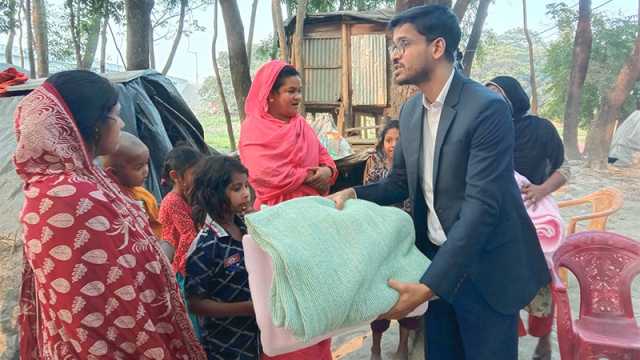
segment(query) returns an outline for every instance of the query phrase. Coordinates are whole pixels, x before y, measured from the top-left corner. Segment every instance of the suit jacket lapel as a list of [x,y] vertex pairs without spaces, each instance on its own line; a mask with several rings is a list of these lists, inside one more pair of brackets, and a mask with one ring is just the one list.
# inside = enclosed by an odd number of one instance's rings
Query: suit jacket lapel
[[[413,178],[409,179],[411,186],[418,186],[418,173],[420,168],[419,163],[421,160],[422,146],[423,136],[424,108],[421,97],[415,101],[415,110],[413,113],[409,127],[409,134],[405,137],[411,138],[408,143],[415,147],[409,152],[411,159],[406,165],[408,169],[415,169]],[[408,156],[404,155],[407,159]]]
[[433,174],[433,188],[435,189],[437,184],[439,165],[441,151],[449,129],[456,115],[456,110],[455,108],[459,100],[462,89],[464,78],[458,71],[455,71],[450,87],[444,102],[437,130],[434,155]]

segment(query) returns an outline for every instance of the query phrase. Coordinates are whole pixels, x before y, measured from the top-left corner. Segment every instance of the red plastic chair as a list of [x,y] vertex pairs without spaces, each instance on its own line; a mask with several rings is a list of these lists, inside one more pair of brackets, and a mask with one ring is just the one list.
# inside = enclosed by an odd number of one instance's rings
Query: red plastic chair
[[[561,359],[613,359],[640,360],[640,330],[634,318],[631,294],[631,283],[640,272],[640,243],[626,237],[617,234],[599,231],[586,231],[570,235],[552,257],[552,292],[554,301],[557,305],[557,325]],[[572,320],[569,300],[566,288],[559,276],[559,267],[565,267],[575,275],[580,287],[580,319]]]

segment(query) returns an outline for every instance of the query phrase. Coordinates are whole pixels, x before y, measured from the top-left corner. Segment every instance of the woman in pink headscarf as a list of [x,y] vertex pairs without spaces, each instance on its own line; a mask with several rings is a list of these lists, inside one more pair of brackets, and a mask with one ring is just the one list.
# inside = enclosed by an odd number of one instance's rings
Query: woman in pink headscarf
[[[298,112],[298,106],[301,101],[301,79],[296,69],[282,61],[271,61],[260,68],[256,75],[248,95],[245,107],[246,117],[241,129],[239,146],[240,158],[249,171],[249,181],[256,194],[255,208],[259,210],[261,205],[274,205],[284,201],[303,196],[327,195],[337,176],[337,167],[327,151],[320,143],[313,130]],[[279,360],[301,360],[308,359],[331,360],[330,340],[326,340],[314,346],[270,359]]]

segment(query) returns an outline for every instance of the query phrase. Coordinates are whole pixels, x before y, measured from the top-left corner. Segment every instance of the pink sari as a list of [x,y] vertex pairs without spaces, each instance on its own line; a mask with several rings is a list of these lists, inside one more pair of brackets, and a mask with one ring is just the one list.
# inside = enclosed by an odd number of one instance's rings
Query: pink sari
[[24,231],[24,264],[19,317],[21,359],[207,359],[195,337],[178,292],[173,272],[157,245],[147,218],[141,207],[121,193],[120,189],[101,169],[94,166],[68,108],[54,87],[46,83],[25,97],[16,110],[15,121],[17,147],[14,157],[15,170],[23,178],[25,201],[20,217]]
[[[282,61],[275,60],[263,65],[257,73],[246,100],[245,109],[247,116],[242,124],[239,143],[240,159],[249,171],[249,180],[256,194],[255,208],[260,209],[261,204],[272,205],[301,196],[326,195],[303,183],[310,169],[322,165],[333,168],[332,184],[337,176],[337,167],[327,151],[320,143],[314,131],[300,114],[295,116],[287,123],[274,117],[268,113],[268,96],[280,71],[288,64]],[[273,357],[263,356],[263,359],[280,360],[331,360],[331,341],[328,339],[310,347],[290,353]]]
[[273,117],[268,111],[268,96],[280,71],[288,64],[282,61],[275,60],[263,65],[257,73],[246,100],[245,109],[247,116],[242,124],[239,145],[239,150],[242,163],[249,169],[249,180],[256,193],[255,209],[259,209],[262,204],[272,205],[301,196],[324,195],[304,183],[310,169],[322,165],[333,168],[333,183],[337,176],[337,167],[327,151],[320,143],[315,133],[302,116],[298,115],[290,119],[288,123]]

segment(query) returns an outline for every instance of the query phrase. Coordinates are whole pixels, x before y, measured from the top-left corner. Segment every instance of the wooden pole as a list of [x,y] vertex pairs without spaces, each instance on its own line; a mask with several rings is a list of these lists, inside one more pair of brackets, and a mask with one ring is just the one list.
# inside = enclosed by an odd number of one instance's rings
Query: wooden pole
[[349,25],[343,23],[341,31],[341,50],[342,54],[341,79],[341,95],[342,101],[341,108],[342,106],[341,116],[339,116],[337,126],[340,134],[345,135],[343,132],[345,128],[345,122],[350,127],[354,126],[352,117],[351,94],[351,81],[350,74],[351,70],[350,37],[351,33]]

